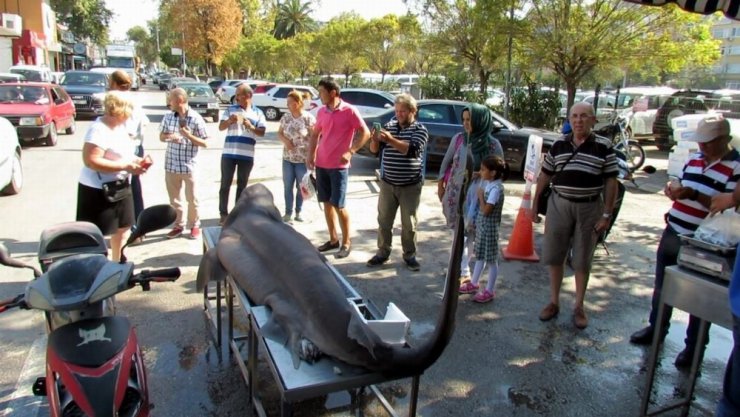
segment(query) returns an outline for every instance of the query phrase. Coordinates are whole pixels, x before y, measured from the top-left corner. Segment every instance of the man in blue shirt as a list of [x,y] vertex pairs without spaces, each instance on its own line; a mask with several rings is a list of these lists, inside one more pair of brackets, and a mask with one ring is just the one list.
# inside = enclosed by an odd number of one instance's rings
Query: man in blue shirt
[[247,185],[250,174],[254,164],[254,151],[256,143],[256,137],[264,137],[266,129],[266,123],[264,113],[252,104],[253,90],[246,84],[242,84],[237,87],[235,98],[236,104],[229,106],[223,113],[219,125],[219,131],[227,130],[221,161],[221,177],[219,193],[219,205],[220,223],[222,225],[228,213],[228,199],[235,171],[237,178],[237,184],[235,202],[239,199],[242,191]]

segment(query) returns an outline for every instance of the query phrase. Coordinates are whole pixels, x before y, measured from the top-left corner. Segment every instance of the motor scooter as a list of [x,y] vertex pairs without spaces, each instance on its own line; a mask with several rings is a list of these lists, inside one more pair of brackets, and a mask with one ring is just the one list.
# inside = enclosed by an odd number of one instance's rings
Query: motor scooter
[[38,378],[33,387],[34,394],[48,397],[51,417],[149,417],[149,402],[144,362],[134,329],[126,317],[116,316],[112,301],[114,295],[139,285],[145,291],[149,291],[151,282],[176,281],[180,275],[179,267],[134,272],[134,264],[125,260],[124,249],[141,235],[166,227],[175,220],[175,212],[168,204],[146,208],[139,216],[136,229],[121,249],[121,262],[113,262],[106,257],[107,252],[102,234],[95,225],[85,222],[71,222],[51,227],[42,233],[39,254],[42,270],[12,258],[7,248],[0,243],[0,264],[11,267],[33,269],[35,278],[26,287],[25,292],[9,300],[0,301],[0,313],[15,308],[43,310],[45,314],[48,333],[46,356],[46,376]]

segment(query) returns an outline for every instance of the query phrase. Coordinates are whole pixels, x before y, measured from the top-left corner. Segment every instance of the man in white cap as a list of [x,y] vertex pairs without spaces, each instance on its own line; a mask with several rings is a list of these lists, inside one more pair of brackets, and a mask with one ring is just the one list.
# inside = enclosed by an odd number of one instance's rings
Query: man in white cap
[[[692,234],[709,212],[712,197],[718,194],[733,191],[740,180],[740,153],[730,146],[731,137],[729,122],[720,116],[712,115],[700,121],[692,141],[698,142],[700,151],[691,157],[684,167],[680,178],[668,183],[663,191],[673,202],[672,207],[665,216],[667,224],[660,241],[657,253],[654,289],[648,326],[631,335],[630,341],[635,344],[650,345],[654,337],[665,338],[673,308],[667,307],[663,331],[660,335],[655,334],[657,312],[664,278],[665,267],[677,264],[678,251],[681,245],[678,234]],[[690,366],[697,340],[700,320],[691,315],[687,329],[684,350],[679,353],[675,361],[676,367],[685,369]],[[701,357],[703,357],[704,346],[702,346]]]

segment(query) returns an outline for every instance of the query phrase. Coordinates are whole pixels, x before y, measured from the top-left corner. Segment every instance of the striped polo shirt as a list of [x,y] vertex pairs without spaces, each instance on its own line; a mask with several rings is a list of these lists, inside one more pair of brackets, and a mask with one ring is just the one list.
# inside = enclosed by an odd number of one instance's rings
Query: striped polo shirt
[[541,171],[548,175],[554,175],[552,186],[554,191],[564,198],[581,199],[597,196],[602,193],[605,179],[618,176],[618,166],[615,153],[609,140],[592,133],[579,147],[576,154],[576,147],[572,140],[572,134],[567,135],[561,139],[554,142],[549,151],[545,156]]
[[428,135],[427,129],[416,120],[405,128],[401,128],[395,117],[383,127],[395,138],[410,143],[407,154],[402,154],[392,146],[381,142],[380,156],[381,160],[381,178],[386,182],[392,185],[407,185],[416,184],[424,180],[424,170],[423,161]]
[[[228,126],[223,149],[222,157],[225,158],[253,161],[255,149],[256,139],[252,132],[247,129],[242,125],[235,123]],[[249,120],[251,124],[258,128],[266,127],[266,120],[262,111],[254,105],[244,110],[240,105],[236,104],[228,107],[222,114],[221,121],[228,120],[232,114],[242,114],[244,118]]]
[[[726,192],[733,192],[740,177],[740,155],[737,150],[733,149],[722,158],[710,164],[705,160],[704,155],[700,152],[693,155],[684,167],[681,176],[681,185],[698,190],[702,194],[712,196]],[[694,232],[702,221],[708,214],[708,209],[697,201],[684,199],[674,201],[672,206],[668,213],[667,221],[672,228],[680,234],[689,234]]]

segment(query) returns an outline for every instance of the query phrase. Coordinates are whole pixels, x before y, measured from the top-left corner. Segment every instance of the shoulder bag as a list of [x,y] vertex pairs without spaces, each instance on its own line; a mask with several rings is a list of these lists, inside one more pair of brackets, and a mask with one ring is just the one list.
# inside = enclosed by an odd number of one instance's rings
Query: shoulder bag
[[[102,183],[102,191],[105,198],[108,202],[113,203],[123,200],[128,197],[132,195],[132,192],[128,178],[123,179],[119,179],[114,181],[106,182]],[[99,178],[103,179],[102,178],[98,172]]]
[[544,187],[540,195],[537,206],[537,213],[540,215],[545,216],[547,211],[547,207],[549,198],[552,193],[552,183],[555,177],[558,173],[562,172],[565,167],[575,155],[578,151],[578,148],[576,148],[566,162],[562,166],[560,170],[555,172],[549,183]]

